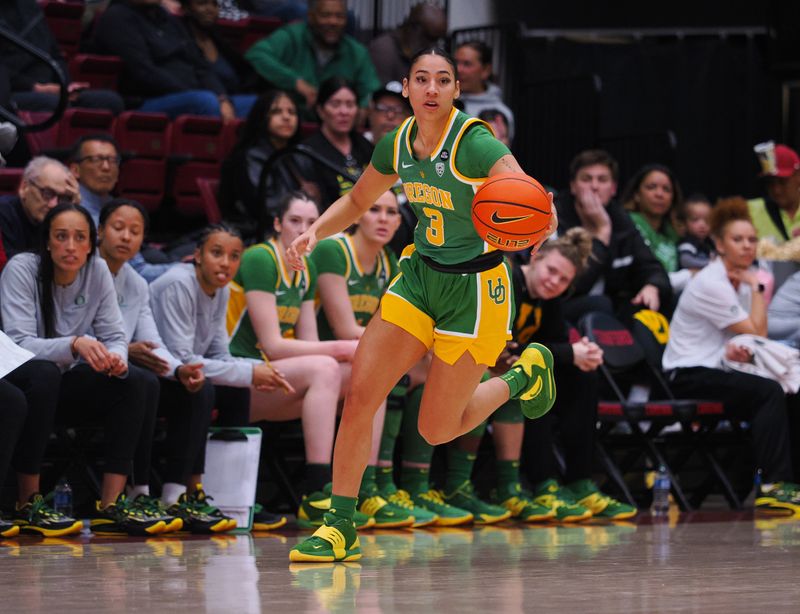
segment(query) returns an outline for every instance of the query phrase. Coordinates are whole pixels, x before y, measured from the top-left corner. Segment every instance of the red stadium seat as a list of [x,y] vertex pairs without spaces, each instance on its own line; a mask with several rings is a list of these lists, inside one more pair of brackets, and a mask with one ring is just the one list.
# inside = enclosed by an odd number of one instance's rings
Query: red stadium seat
[[64,149],[70,149],[79,138],[89,134],[104,133],[112,135],[114,127],[114,114],[110,111],[98,109],[70,108],[65,111],[58,125],[57,147]]
[[148,211],[153,212],[159,209],[164,199],[166,182],[167,166],[166,160],[160,159],[133,158],[124,160],[121,166],[119,178],[115,191],[117,196],[133,199],[141,203]]
[[221,159],[226,158],[230,153],[234,147],[238,139],[241,127],[245,124],[245,120],[240,119],[236,119],[224,124],[221,142]]
[[238,20],[222,19],[218,19],[215,25],[217,33],[222,37],[224,41],[234,49],[238,49],[240,42],[247,32],[247,19]]
[[175,165],[169,192],[175,200],[176,210],[186,216],[200,216],[205,214],[202,198],[197,183],[197,178],[219,179],[222,154],[223,123],[220,119],[202,116],[183,115],[178,117],[173,123],[170,151],[170,162]]
[[240,53],[244,53],[255,43],[270,34],[283,25],[283,23],[280,19],[276,18],[257,16],[252,15],[246,20],[247,28],[245,34],[238,40],[238,49]]
[[88,54],[77,54],[69,61],[69,70],[72,81],[77,82],[89,82],[90,88],[116,90],[123,63],[122,59],[116,56],[108,56]]
[[171,129],[169,117],[163,113],[149,113],[134,111],[125,111],[117,117],[114,135],[124,155],[129,156],[159,159],[165,159],[169,153],[169,144]]
[[48,25],[64,55],[68,60],[78,52],[82,29],[82,18],[85,5],[81,2],[60,2],[51,0],[41,4]]
[[[32,156],[42,155],[46,152],[52,152],[57,148],[57,144],[59,129],[59,124],[57,123],[44,130],[34,132],[28,131],[24,132],[25,141]],[[35,124],[43,121],[52,115],[50,112],[38,112],[21,110],[17,112],[19,116],[26,124]]]
[[213,224],[221,222],[222,218],[217,199],[217,195],[219,184],[219,180],[202,177],[198,177],[196,181],[201,198],[203,206],[208,223]]
[[17,191],[22,178],[23,172],[23,168],[0,168],[0,196],[11,195],[17,194]]

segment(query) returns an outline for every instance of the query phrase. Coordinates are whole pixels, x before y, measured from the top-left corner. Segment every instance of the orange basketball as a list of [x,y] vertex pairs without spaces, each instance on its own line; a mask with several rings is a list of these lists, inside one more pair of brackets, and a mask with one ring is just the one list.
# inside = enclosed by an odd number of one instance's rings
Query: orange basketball
[[545,236],[552,216],[552,211],[547,192],[540,183],[531,177],[515,173],[503,173],[490,178],[476,191],[472,204],[472,220],[478,235],[491,245],[502,250],[513,251],[530,248]]

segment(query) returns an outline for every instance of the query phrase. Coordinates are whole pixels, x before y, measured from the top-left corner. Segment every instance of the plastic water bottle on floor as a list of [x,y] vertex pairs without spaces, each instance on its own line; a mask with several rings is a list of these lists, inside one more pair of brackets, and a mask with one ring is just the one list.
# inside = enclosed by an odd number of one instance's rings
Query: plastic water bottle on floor
[[72,517],[73,507],[73,499],[71,487],[65,478],[62,478],[58,483],[54,491],[54,499],[53,506],[55,511],[68,517]]
[[651,516],[664,517],[668,516],[669,508],[669,499],[671,487],[671,481],[664,465],[660,465],[656,473],[653,485],[653,496],[651,508]]

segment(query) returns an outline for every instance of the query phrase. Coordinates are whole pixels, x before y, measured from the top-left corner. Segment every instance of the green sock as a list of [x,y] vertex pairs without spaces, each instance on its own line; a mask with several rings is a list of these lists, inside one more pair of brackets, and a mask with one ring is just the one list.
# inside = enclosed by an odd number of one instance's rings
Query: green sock
[[384,492],[388,490],[394,490],[395,486],[394,481],[394,470],[393,466],[381,466],[376,468],[376,483],[380,491]]
[[387,409],[385,416],[383,430],[381,438],[378,456],[379,460],[392,462],[394,458],[395,444],[400,431],[403,418],[403,413],[402,409]]
[[420,386],[412,390],[408,395],[402,423],[403,439],[403,461],[430,465],[432,459],[434,448],[419,434],[418,423],[419,411],[424,387]]
[[519,461],[515,460],[498,460],[496,463],[497,479],[498,491],[502,493],[509,492],[515,485],[519,484]]
[[401,470],[401,482],[402,488],[412,494],[416,494],[430,490],[429,477],[429,468],[424,468],[403,466]]
[[332,495],[331,500],[331,507],[329,512],[338,518],[352,521],[357,503],[357,498],[336,495]]
[[499,377],[509,385],[509,397],[512,399],[524,391],[528,384],[528,377],[522,368],[513,368]]
[[375,493],[377,489],[376,478],[376,467],[373,465],[368,465],[365,470],[362,479],[359,495],[362,499]]
[[447,451],[448,463],[447,474],[445,484],[445,492],[453,492],[465,482],[470,481],[473,468],[477,455],[460,449],[456,444],[450,444]]

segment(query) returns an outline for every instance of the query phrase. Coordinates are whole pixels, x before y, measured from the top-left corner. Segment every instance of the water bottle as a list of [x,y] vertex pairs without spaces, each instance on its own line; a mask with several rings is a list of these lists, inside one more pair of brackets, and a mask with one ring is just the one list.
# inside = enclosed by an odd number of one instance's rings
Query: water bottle
[[58,483],[54,491],[54,510],[58,513],[68,517],[72,517],[73,499],[71,487],[65,478],[62,478]]
[[653,496],[651,508],[651,513],[653,516],[666,517],[669,511],[669,499],[671,487],[671,481],[664,465],[660,465],[654,479],[653,488]]

